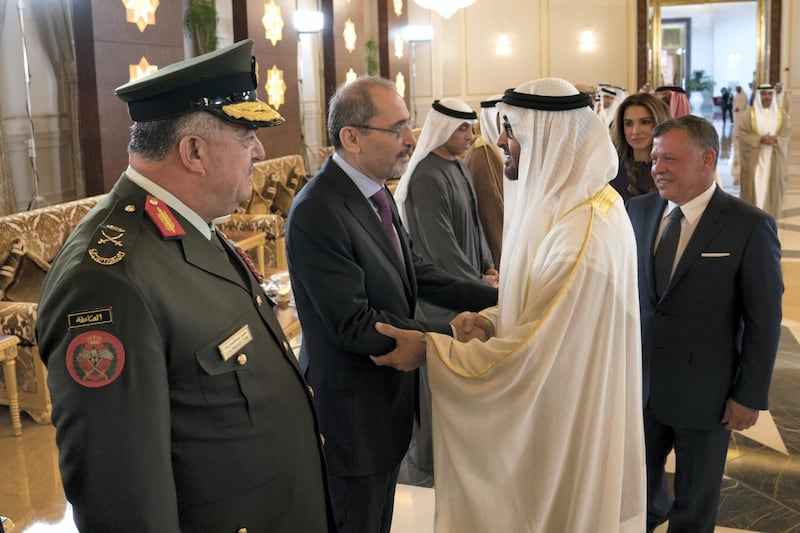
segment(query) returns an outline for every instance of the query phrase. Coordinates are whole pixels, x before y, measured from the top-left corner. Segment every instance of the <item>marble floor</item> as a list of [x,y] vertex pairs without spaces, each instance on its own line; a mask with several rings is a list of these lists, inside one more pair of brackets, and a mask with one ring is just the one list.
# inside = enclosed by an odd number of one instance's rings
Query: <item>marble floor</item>
[[[770,411],[761,413],[758,424],[746,432],[733,434],[729,452],[716,532],[748,531],[766,533],[800,533],[800,396],[797,392],[800,385],[800,239],[800,128],[795,128],[789,165],[789,188],[782,216],[779,220],[779,234],[783,250],[783,268],[785,285],[783,331],[771,388]],[[22,437],[13,437],[8,409],[0,406],[0,515],[10,517],[15,524],[13,533],[59,533],[76,531],[60,482],[54,438],[54,427],[37,425],[24,413]],[[428,488],[399,485],[397,493],[392,533],[431,533],[433,528],[434,490]],[[730,124],[723,133],[720,122],[717,127],[722,136],[720,172],[725,189],[733,193],[739,193],[731,177]],[[665,524],[656,531],[666,531]]]

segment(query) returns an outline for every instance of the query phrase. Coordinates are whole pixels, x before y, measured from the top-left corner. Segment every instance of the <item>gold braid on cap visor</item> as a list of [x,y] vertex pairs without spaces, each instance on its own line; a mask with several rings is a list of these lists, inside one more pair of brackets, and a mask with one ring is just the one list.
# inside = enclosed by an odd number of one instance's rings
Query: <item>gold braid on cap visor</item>
[[256,90],[251,90],[225,97],[205,98],[199,99],[192,102],[192,108],[203,108],[209,111],[223,114],[228,117],[249,122],[261,123],[270,126],[281,124],[286,120],[276,111],[264,102],[257,99]]

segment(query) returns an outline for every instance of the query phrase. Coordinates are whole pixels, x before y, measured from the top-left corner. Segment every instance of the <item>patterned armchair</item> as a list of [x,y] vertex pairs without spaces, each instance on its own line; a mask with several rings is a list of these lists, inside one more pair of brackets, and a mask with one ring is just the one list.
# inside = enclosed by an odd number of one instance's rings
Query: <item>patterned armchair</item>
[[267,268],[279,267],[277,246],[282,246],[285,229],[285,220],[294,195],[307,181],[303,160],[300,155],[289,155],[257,162],[254,164],[252,179],[252,195],[250,200],[244,204],[232,215],[217,225],[224,232],[228,231],[237,233],[257,231],[264,232],[266,236],[264,255]]
[[[46,382],[46,370],[40,358],[34,332],[38,303],[38,286],[44,273],[79,220],[101,199],[101,195],[75,201],[0,217],[0,296],[0,333],[17,335],[20,339],[16,368],[19,393],[20,409],[27,412],[38,423],[46,424],[50,422],[51,404]],[[0,404],[8,404],[8,397],[0,367]]]

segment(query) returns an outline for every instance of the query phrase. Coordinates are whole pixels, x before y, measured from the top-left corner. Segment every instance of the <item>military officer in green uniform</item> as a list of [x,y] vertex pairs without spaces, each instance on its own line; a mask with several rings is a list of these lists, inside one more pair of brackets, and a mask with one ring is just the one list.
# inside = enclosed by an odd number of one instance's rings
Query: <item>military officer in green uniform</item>
[[79,530],[106,532],[332,532],[323,449],[312,397],[255,272],[232,243],[212,228],[211,220],[230,213],[249,197],[252,163],[265,157],[264,147],[255,135],[256,128],[279,125],[284,119],[257,97],[251,40],[169,66],[116,89],[133,118],[128,167],[107,196],[80,223],[53,264],[42,290],[37,327],[39,350],[48,368],[63,485]]

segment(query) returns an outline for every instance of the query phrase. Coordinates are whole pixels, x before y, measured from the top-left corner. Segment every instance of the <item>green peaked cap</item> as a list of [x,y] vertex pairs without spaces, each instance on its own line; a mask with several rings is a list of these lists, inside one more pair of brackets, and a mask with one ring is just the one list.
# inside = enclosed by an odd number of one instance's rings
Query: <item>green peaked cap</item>
[[215,51],[166,66],[154,73],[122,85],[115,90],[116,95],[128,104],[129,113],[133,121],[142,122],[163,119],[195,111],[207,111],[227,121],[254,127],[276,126],[284,122],[283,117],[266,103],[258,99],[256,93],[257,81],[255,69],[255,59],[252,54],[253,40],[247,39]]

